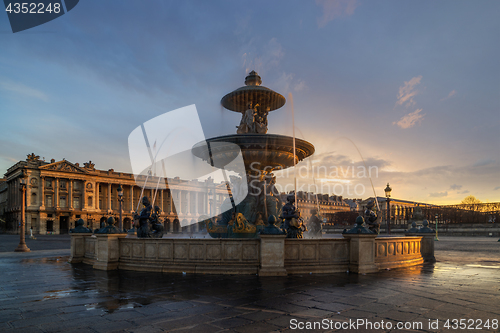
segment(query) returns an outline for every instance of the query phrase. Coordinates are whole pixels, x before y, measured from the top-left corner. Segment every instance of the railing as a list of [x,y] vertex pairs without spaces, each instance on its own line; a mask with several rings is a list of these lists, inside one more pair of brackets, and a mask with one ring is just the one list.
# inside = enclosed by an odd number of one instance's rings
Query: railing
[[413,237],[406,236],[408,237],[379,237],[375,239],[375,263],[379,269],[394,268],[409,266],[409,264],[416,264],[423,263],[423,259],[421,253],[421,241],[422,237],[417,236]]
[[315,272],[316,273],[325,273],[344,272],[348,269],[349,261],[349,239],[337,238],[339,239],[285,239],[285,260],[284,264],[285,268],[289,274],[295,274]]

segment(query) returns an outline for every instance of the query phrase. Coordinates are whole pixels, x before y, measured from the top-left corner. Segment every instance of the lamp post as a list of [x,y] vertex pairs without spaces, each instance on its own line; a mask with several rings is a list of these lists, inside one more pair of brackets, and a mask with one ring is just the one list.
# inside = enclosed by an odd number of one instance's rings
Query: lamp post
[[120,184],[117,190],[119,205],[119,227],[120,233],[123,229],[122,222],[122,212],[123,194],[123,189]]
[[384,189],[387,200],[387,233],[390,234],[390,198],[392,189],[391,188],[389,185],[389,183],[387,183],[387,185],[385,189]]
[[435,228],[436,230],[435,241],[439,241],[438,236],[438,221],[439,215],[437,214],[436,213],[435,218],[436,225]]
[[17,248],[13,251],[18,252],[30,252],[30,250],[27,246],[25,242],[25,207],[26,185],[26,179],[24,178],[20,178],[20,186],[21,186],[20,190],[22,191],[21,210],[20,236],[20,242]]

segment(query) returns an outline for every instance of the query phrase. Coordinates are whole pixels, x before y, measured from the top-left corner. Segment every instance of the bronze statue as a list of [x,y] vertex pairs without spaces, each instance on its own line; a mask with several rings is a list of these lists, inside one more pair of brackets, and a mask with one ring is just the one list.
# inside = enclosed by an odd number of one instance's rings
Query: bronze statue
[[152,207],[147,197],[143,197],[142,202],[143,206],[144,206],[140,213],[140,214],[134,216],[134,219],[138,219],[137,236],[139,238],[162,238],[164,230],[163,224],[159,223],[159,217],[161,212],[159,206]]
[[378,220],[378,216],[377,215],[372,209],[374,206],[374,201],[370,200],[366,205],[366,209],[364,213],[364,220],[367,225],[368,225],[368,229],[376,234],[379,234],[380,230],[380,224]]
[[246,134],[251,133],[262,134],[266,134],[268,125],[267,116],[269,112],[269,106],[266,110],[262,110],[261,106],[258,103],[253,106],[250,102],[247,109],[242,114],[242,118],[238,127],[237,125],[237,134]]
[[313,236],[322,236],[322,222],[320,218],[318,217],[318,213],[317,209],[311,209],[311,214],[312,214],[308,221],[309,230],[309,234]]
[[303,238],[303,232],[308,230],[300,216],[300,210],[296,209],[294,204],[295,198],[294,194],[290,194],[287,198],[287,202],[282,209],[282,213],[280,217],[284,220],[283,228],[286,232],[288,238]]
[[68,232],[73,233],[92,233],[92,230],[88,228],[84,227],[84,223],[83,219],[79,218],[75,223],[75,228],[69,230],[71,231]]

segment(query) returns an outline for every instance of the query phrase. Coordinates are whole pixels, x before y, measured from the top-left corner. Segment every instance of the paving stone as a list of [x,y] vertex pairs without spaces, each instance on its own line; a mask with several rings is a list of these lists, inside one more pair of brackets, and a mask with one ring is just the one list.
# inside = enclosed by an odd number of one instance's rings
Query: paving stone
[[363,311],[355,309],[353,309],[351,310],[342,311],[339,315],[345,318],[357,319],[360,318],[371,318],[375,316],[376,315],[372,312]]
[[251,323],[251,321],[244,318],[235,317],[235,318],[224,319],[220,320],[212,321],[211,324],[218,327],[227,329],[236,327],[246,325]]
[[278,317],[282,315],[283,314],[275,312],[267,311],[254,311],[256,312],[251,312],[239,315],[237,316],[239,317],[247,319],[253,321],[262,321]]
[[[443,320],[461,317],[469,319],[489,319],[500,316],[498,270],[468,267],[457,250],[444,261],[411,269],[392,270],[374,274],[293,275],[285,277],[261,278],[257,276],[224,276],[165,274],[124,271],[103,272],[95,271],[88,265],[71,265],[41,251],[46,254],[29,253],[22,258],[0,253],[0,327],[0,331],[88,332],[110,332],[117,331],[136,332],[183,331],[187,332],[240,331],[290,331],[290,319],[319,320],[326,318],[337,321],[351,319],[389,320],[394,321],[410,319],[414,321]],[[489,253],[497,256],[498,244],[495,240]],[[452,244],[460,245],[461,239]],[[441,252],[436,248],[438,259]]]
[[268,332],[280,329],[276,326],[268,323],[261,322],[257,322],[259,323],[253,323],[248,325],[244,325],[239,327],[234,328],[234,331],[243,333],[258,332],[258,333],[263,332]]
[[55,315],[50,315],[50,316],[31,318],[13,321],[9,322],[13,327],[17,329],[20,328],[24,328],[32,326],[37,326],[41,324],[54,322],[59,320],[59,318]]
[[129,333],[154,333],[163,332],[167,330],[158,327],[152,326],[143,326],[141,327],[137,327],[126,329],[125,331]]
[[185,329],[192,328],[196,326],[202,324],[209,323],[212,325],[216,325],[212,321],[212,319],[203,315],[197,315],[195,316],[182,318],[180,319],[168,320],[160,322],[155,324],[155,327],[159,327],[165,329],[169,331],[171,330],[184,328]]
[[[182,329],[176,329],[175,332],[187,332],[206,333],[221,332],[221,329],[222,328],[218,327],[208,324],[200,324],[188,328]],[[224,330],[222,330],[222,331],[226,331]]]
[[300,317],[310,317],[325,318],[330,315],[332,314],[330,313],[332,312],[319,309],[314,309],[308,308],[310,309],[305,309],[291,314],[292,318],[293,316]]

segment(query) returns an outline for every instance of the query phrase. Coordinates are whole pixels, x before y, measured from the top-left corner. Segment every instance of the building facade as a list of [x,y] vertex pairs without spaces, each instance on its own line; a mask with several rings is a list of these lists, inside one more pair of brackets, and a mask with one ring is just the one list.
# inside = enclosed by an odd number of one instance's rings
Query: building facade
[[[24,178],[27,182],[25,202],[25,212],[26,234],[32,229],[33,234],[65,234],[74,226],[77,219],[82,218],[87,226],[93,230],[97,228],[111,216],[118,220],[119,212],[119,203],[117,189],[121,184],[123,191],[123,199],[122,206],[123,226],[126,230],[131,228],[134,214],[142,208],[141,195],[146,196],[161,209],[161,221],[165,226],[167,232],[180,231],[181,226],[190,225],[193,230],[198,228],[198,217],[204,214],[209,215],[219,214],[222,201],[227,194],[225,183],[215,183],[210,179],[203,182],[182,180],[178,178],[168,179],[163,189],[155,190],[156,181],[151,181],[151,188],[143,190],[138,184],[143,184],[146,180],[146,176],[141,176],[136,180],[133,174],[117,172],[111,169],[106,171],[96,169],[94,164],[90,161],[81,166],[77,163],[72,163],[66,160],[45,162],[32,153],[25,161],[21,161],[9,168],[0,184],[0,219],[4,221],[6,232],[17,233],[20,224],[22,195],[20,179]],[[179,208],[172,204],[174,200],[178,203]]]
[[[390,198],[390,216],[391,224],[402,225],[409,224],[413,216],[415,207],[419,207],[423,208],[430,207],[435,207],[435,205],[426,203],[404,200],[400,199]],[[383,223],[386,223],[387,219],[387,197],[377,197],[377,198],[382,216]],[[366,208],[366,204],[370,201],[374,201],[374,196],[359,202],[363,212]]]
[[[300,209],[301,215],[306,221],[311,217],[311,210],[314,209],[318,211],[320,216],[323,220],[330,221],[334,213],[350,210],[350,206],[344,201],[342,196],[330,196],[326,194],[317,194],[310,192],[301,192],[297,192],[297,207]],[[281,198],[284,204],[286,201],[286,197],[290,194],[281,194]]]

